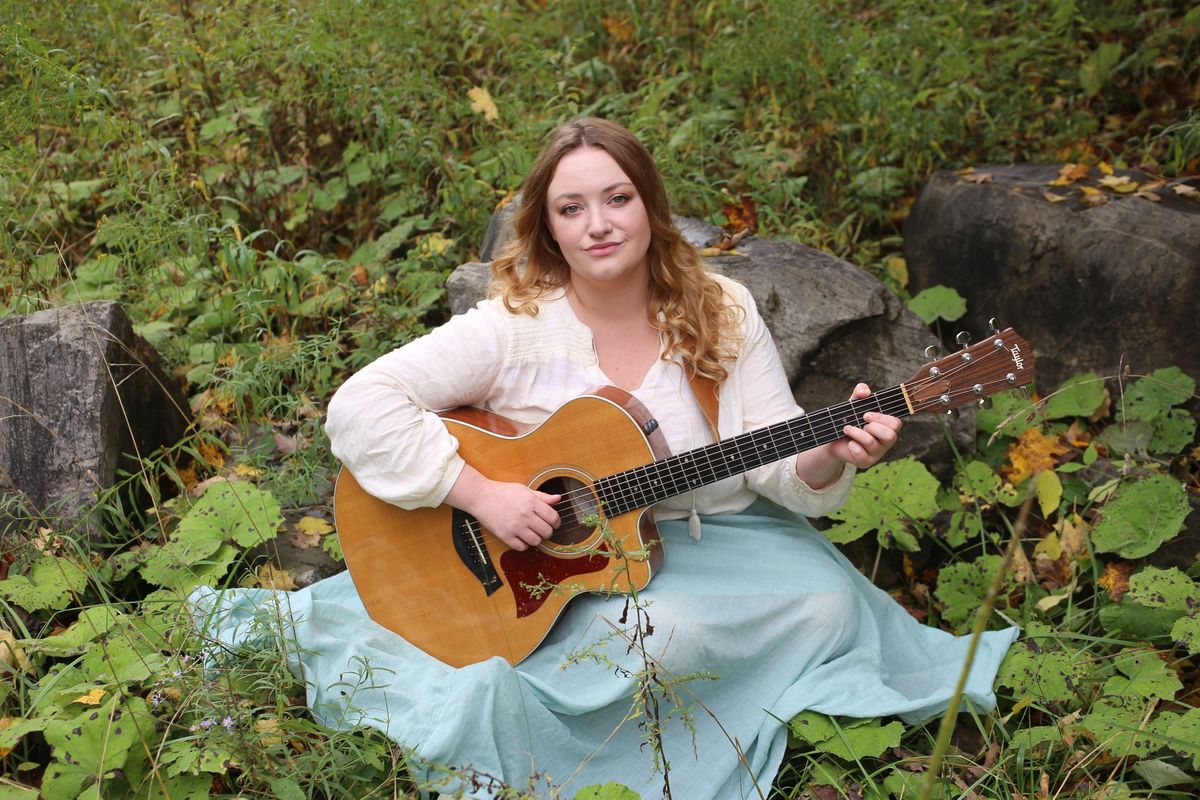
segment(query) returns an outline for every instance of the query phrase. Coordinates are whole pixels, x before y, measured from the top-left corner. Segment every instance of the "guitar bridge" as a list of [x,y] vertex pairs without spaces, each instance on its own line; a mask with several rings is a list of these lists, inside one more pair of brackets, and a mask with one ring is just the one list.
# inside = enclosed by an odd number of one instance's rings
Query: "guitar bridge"
[[477,521],[468,514],[455,508],[452,515],[452,538],[455,550],[463,564],[480,583],[489,596],[503,585],[483,541],[483,532]]

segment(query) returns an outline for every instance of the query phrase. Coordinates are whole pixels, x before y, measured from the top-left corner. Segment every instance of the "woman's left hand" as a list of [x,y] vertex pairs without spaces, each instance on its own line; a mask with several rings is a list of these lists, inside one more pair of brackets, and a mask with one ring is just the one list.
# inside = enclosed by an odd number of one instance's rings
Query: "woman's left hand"
[[[846,426],[843,431],[845,438],[837,440],[829,445],[831,454],[842,461],[850,463],[861,469],[874,465],[888,452],[895,443],[902,424],[900,419],[884,413],[872,411],[864,413],[864,423],[860,426]],[[863,399],[870,396],[871,392],[868,384],[858,383],[851,395],[851,399]]]

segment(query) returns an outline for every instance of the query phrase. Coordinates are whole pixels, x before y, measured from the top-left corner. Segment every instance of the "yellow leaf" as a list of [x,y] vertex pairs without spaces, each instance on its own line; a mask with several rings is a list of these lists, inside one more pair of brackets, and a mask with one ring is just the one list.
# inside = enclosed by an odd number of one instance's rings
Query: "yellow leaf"
[[1050,470],[1045,470],[1037,474],[1035,486],[1039,504],[1043,517],[1048,517],[1057,510],[1063,494],[1063,487],[1057,472]]
[[262,476],[262,471],[247,464],[240,463],[234,467],[234,473],[240,477],[247,478],[256,478]]
[[322,518],[313,516],[304,516],[298,521],[297,526],[298,530],[307,535],[313,535],[320,536],[329,533],[333,531],[333,526],[326,520]]
[[1121,193],[1129,193],[1137,190],[1138,184],[1127,176],[1123,176],[1107,175],[1099,180],[1100,185]]
[[280,722],[278,718],[270,717],[255,721],[254,728],[257,733],[261,734],[261,738],[257,742],[262,746],[270,746],[284,742],[283,736],[276,735],[280,729]]
[[1056,532],[1052,532],[1038,542],[1034,549],[1035,557],[1039,555],[1044,555],[1053,560],[1057,560],[1062,554],[1062,547]]
[[1058,187],[1071,185],[1074,181],[1068,177],[1062,176],[1048,182],[1047,186]]
[[1093,187],[1087,186],[1081,186],[1080,189],[1085,195],[1096,195],[1101,194],[1100,190]]
[[1043,198],[1049,202],[1054,203],[1064,202],[1068,199],[1066,195],[1060,195],[1046,190],[1043,194]]
[[1009,453],[1010,466],[1003,470],[1004,475],[1015,487],[1035,473],[1046,470],[1052,470],[1056,465],[1056,457],[1065,454],[1069,448],[1056,436],[1047,436],[1037,428],[1030,428],[1020,435],[1017,441],[1010,446]]
[[1102,161],[1096,167],[1107,176],[1113,176],[1113,167],[1106,162]]
[[468,92],[468,96],[471,101],[471,108],[478,113],[482,114],[486,120],[494,120],[499,118],[499,112],[497,107],[486,88],[480,87],[473,87]]
[[454,240],[447,238],[439,233],[435,232],[427,235],[422,238],[418,246],[418,252],[423,255],[441,255],[454,245]]
[[1070,596],[1070,592],[1066,592],[1056,595],[1049,595],[1036,602],[1035,607],[1038,611],[1045,612],[1059,604]]
[[285,590],[294,590],[298,588],[288,570],[266,564],[259,568],[257,575],[258,584],[263,588]]
[[105,689],[97,687],[74,699],[74,702],[86,705],[98,705],[107,693]]

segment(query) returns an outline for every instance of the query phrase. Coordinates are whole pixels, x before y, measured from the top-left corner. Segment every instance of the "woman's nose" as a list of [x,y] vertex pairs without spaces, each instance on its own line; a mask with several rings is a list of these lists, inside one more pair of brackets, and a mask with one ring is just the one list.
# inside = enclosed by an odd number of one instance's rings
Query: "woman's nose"
[[609,233],[612,229],[612,225],[605,213],[603,208],[593,210],[589,213],[588,226],[588,233],[594,238],[601,238]]

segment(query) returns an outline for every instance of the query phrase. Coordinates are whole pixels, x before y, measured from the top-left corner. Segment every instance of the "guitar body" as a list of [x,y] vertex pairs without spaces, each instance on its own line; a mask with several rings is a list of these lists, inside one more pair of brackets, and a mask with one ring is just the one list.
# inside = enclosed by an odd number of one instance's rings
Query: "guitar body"
[[346,468],[340,471],[334,495],[338,533],[353,582],[371,618],[444,663],[462,667],[497,655],[515,664],[537,648],[573,596],[582,591],[628,591],[645,587],[663,559],[652,517],[645,508],[606,518],[621,558],[597,527],[587,526],[581,518],[597,513],[604,517],[591,487],[598,478],[640,466],[668,455],[666,444],[645,408],[630,394],[609,386],[566,403],[539,426],[523,426],[488,412],[461,408],[441,415],[449,431],[459,440],[461,456],[489,479],[519,483],[565,497],[558,507],[564,521],[552,538],[536,548],[513,551],[467,515],[449,506],[405,510],[366,494]]

